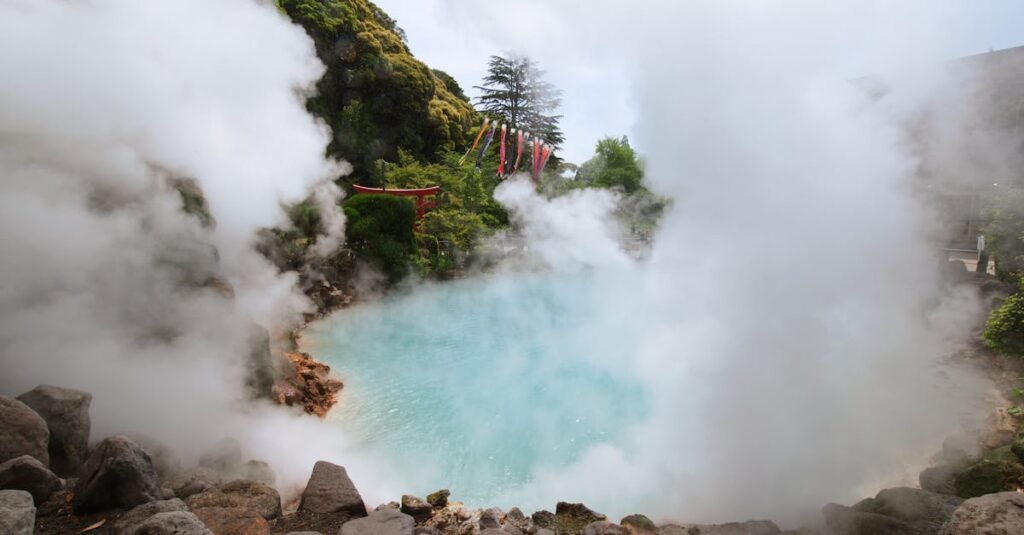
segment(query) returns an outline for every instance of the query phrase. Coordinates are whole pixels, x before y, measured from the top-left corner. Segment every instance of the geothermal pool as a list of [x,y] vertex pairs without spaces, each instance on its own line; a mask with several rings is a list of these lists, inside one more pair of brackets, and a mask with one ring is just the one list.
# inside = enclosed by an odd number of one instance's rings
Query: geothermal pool
[[631,424],[644,417],[647,409],[643,390],[628,372],[629,332],[595,332],[591,324],[585,329],[580,321],[607,306],[593,290],[595,275],[516,274],[422,286],[413,292],[348,309],[314,326],[304,337],[304,347],[332,366],[346,380],[341,405],[331,413],[333,418],[359,446],[384,456],[387,463],[407,476],[410,487],[401,490],[423,495],[439,488],[450,488],[454,498],[476,506],[499,505],[542,471],[566,467],[593,445],[622,442]]

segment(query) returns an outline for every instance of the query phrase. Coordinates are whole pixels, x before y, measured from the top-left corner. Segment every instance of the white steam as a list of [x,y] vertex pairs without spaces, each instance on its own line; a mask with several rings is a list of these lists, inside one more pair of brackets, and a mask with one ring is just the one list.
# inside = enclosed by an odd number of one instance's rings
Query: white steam
[[[920,1],[893,6],[860,2],[697,2],[652,2],[633,10],[598,2],[578,12],[566,4],[537,8],[538,20],[495,37],[497,49],[521,47],[551,68],[563,56],[608,54],[628,66],[639,111],[636,144],[647,156],[647,177],[659,192],[675,198],[649,262],[602,278],[605,304],[579,320],[599,337],[609,328],[642,334],[617,365],[621,373],[640,378],[652,402],[651,416],[628,431],[629,440],[592,447],[578,463],[559,471],[539,466],[532,484],[507,500],[511,503],[579,500],[613,515],[639,510],[659,519],[710,521],[763,517],[790,522],[830,501],[852,503],[888,484],[915,484],[920,465],[958,425],[961,413],[983,414],[979,383],[942,362],[967,337],[980,310],[970,290],[941,290],[942,244],[931,240],[938,221],[911,192],[912,175],[920,162],[909,152],[904,125],[942,81],[938,63],[946,52],[940,23],[955,21],[957,13]],[[589,220],[587,203],[527,204],[513,199],[509,207],[531,229]],[[875,73],[896,73],[896,83],[882,104],[873,101],[851,80]],[[543,24],[560,20],[567,30],[546,41],[522,38]],[[452,16],[478,23],[497,13],[483,9]],[[560,251],[560,245],[542,241],[543,247]],[[951,124],[949,136],[963,125]]]
[[[89,2],[3,0],[0,9],[0,167],[0,225],[4,230],[0,239],[0,393],[13,396],[44,382],[93,392],[93,440],[119,432],[149,435],[189,458],[225,436],[238,438],[251,456],[269,461],[281,474],[285,486],[302,481],[318,457],[346,464],[344,442],[327,424],[249,400],[243,389],[252,321],[270,328],[284,326],[309,306],[290,276],[282,277],[250,247],[257,228],[284,223],[281,204],[303,200],[313,187],[335,177],[344,169],[322,158],[329,133],[304,110],[301,96],[323,73],[308,37],[269,4],[249,0],[137,2],[133,1]],[[168,184],[182,178],[195,180],[203,191],[216,224],[210,229],[182,211],[182,197]],[[338,197],[329,187],[320,186],[318,200]],[[336,219],[328,226],[335,237],[342,227]]]

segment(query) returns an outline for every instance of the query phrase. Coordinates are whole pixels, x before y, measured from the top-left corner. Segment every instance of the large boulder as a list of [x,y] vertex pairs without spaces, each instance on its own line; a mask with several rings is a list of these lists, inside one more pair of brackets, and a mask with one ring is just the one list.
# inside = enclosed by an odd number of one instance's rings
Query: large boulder
[[314,466],[312,473],[300,501],[299,510],[323,514],[327,513],[346,512],[354,516],[366,516],[366,507],[358,491],[347,474],[345,468],[325,461],[317,461]]
[[957,495],[963,498],[968,498],[1015,489],[1024,483],[1024,466],[1013,452],[1009,445],[989,452],[985,457],[954,476],[953,484]]
[[772,521],[761,521],[732,522],[721,524],[687,524],[682,527],[690,530],[689,535],[779,535],[782,531]]
[[414,529],[414,518],[390,507],[371,513],[365,517],[349,521],[342,526],[339,535],[413,535]]
[[490,529],[496,529],[501,527],[501,519],[503,518],[504,514],[502,510],[495,507],[484,509],[481,513],[478,521],[479,529],[483,530]]
[[447,506],[450,495],[450,491],[447,489],[442,489],[428,495],[426,499],[431,505],[438,508],[442,508]]
[[956,495],[954,481],[956,474],[964,468],[957,465],[939,465],[937,466],[929,467],[921,471],[919,475],[919,484],[922,489],[932,492],[943,494]]
[[651,519],[641,514],[632,514],[634,515],[629,515],[620,520],[620,524],[625,528],[632,533],[653,533],[657,531],[657,527]]
[[234,508],[212,507],[197,509],[192,512],[216,535],[270,535],[270,527],[267,521],[256,511],[246,508]]
[[1007,535],[1024,533],[1024,494],[1016,492],[1003,492],[979,497],[966,500],[957,508],[941,531],[941,535]]
[[0,395],[0,463],[24,455],[31,455],[47,466],[49,466],[48,446],[50,433],[45,422],[41,416],[24,403],[16,399]]
[[838,504],[830,503],[823,508],[822,512],[827,525],[835,535],[919,535],[918,530],[907,523],[892,517],[873,512],[859,511],[853,508],[844,506]]
[[0,533],[7,535],[32,535],[34,531],[36,510],[32,497],[28,492],[21,490],[0,490]]
[[29,455],[23,455],[0,464],[0,489],[15,489],[27,491],[31,494],[36,505],[40,505],[45,501],[55,492],[63,487],[63,482],[37,459]]
[[[606,516],[590,509],[582,503],[557,502],[556,511],[552,519],[552,523],[545,525],[548,521],[543,512],[535,513],[533,520],[537,526],[551,529],[558,534],[572,534],[581,533],[586,526],[591,523],[606,520]],[[542,522],[538,522],[539,513],[542,518]]]
[[430,517],[433,512],[433,506],[427,501],[415,496],[409,495],[402,495],[401,500],[400,511],[413,517],[418,523]]
[[149,456],[137,443],[124,436],[115,436],[102,440],[85,464],[75,487],[72,508],[77,513],[88,513],[113,508],[131,508],[143,503],[159,500],[163,497],[156,472]]
[[89,412],[93,395],[87,392],[47,385],[40,385],[16,398],[38,413],[47,424],[50,435],[48,445],[51,466],[54,472],[62,476],[75,475],[88,457],[88,444],[91,426]]
[[899,487],[881,490],[874,498],[864,500],[853,506],[854,510],[864,513],[872,513],[884,515],[906,523],[923,533],[937,533],[953,512],[964,501],[958,497],[934,493],[924,490],[905,487]]
[[125,535],[214,535],[193,513],[185,511],[172,511],[155,514],[142,522]]
[[584,527],[583,531],[583,535],[628,535],[628,531],[617,524],[607,521],[597,521],[591,523]]
[[256,511],[265,519],[270,520],[281,516],[281,501],[278,492],[273,488],[262,482],[247,480],[237,480],[212,487],[203,492],[190,496],[185,499],[186,504],[193,510],[212,507],[227,508],[248,508]]
[[159,513],[172,512],[187,512],[188,508],[182,500],[178,499],[170,499],[159,501],[149,502],[135,507],[120,517],[112,526],[112,531],[120,535],[127,535],[133,532],[141,524],[149,518]]

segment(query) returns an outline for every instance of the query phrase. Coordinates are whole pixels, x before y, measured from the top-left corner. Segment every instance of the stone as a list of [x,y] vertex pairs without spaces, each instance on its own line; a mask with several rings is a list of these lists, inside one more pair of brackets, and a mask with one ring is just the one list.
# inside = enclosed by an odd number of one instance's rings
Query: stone
[[260,481],[272,486],[276,481],[276,474],[269,464],[263,461],[255,460],[248,460],[243,467],[243,478],[251,480]]
[[40,385],[16,398],[37,412],[46,423],[49,431],[48,451],[52,470],[62,476],[75,475],[89,456],[88,446],[90,436],[91,424],[89,412],[93,395],[87,392],[47,385]]
[[246,508],[234,508],[212,507],[198,509],[191,511],[216,535],[270,535],[270,527],[267,521],[257,511]]
[[777,535],[781,534],[780,528],[772,522],[762,521],[733,522],[720,524],[697,524],[687,525],[691,529],[696,531],[691,531],[692,535]]
[[433,506],[423,499],[410,495],[402,495],[401,500],[400,511],[414,517],[418,523],[430,517],[433,512]]
[[620,522],[620,524],[629,531],[633,533],[644,532],[655,532],[657,528],[653,521],[641,514],[635,514],[624,517]]
[[250,388],[255,399],[266,399],[271,397],[275,379],[274,361],[272,357],[269,331],[265,328],[256,324],[250,324],[249,347],[249,358],[247,364],[247,370],[246,385]]
[[504,515],[500,508],[492,508],[484,509],[482,512],[478,523],[481,530],[492,528],[501,528],[501,520]]
[[345,468],[325,461],[317,461],[315,465],[302,496],[299,509],[319,513],[348,512],[354,516],[366,516],[366,507],[358,491],[347,474]]
[[143,503],[160,500],[162,496],[158,482],[158,478],[149,456],[138,444],[123,436],[113,436],[102,441],[83,466],[81,476],[74,487],[73,510],[78,514],[95,512],[113,508],[130,508]]
[[435,507],[440,508],[447,506],[450,495],[450,491],[447,489],[442,489],[427,495],[426,501]]
[[293,531],[285,534],[286,535],[324,535],[319,532],[313,531]]
[[598,521],[588,524],[583,530],[583,535],[627,535],[628,531],[617,524],[607,521]]
[[533,513],[531,517],[535,525],[540,528],[551,528],[555,526],[556,519],[555,514],[545,510],[541,510]]
[[214,507],[219,508],[247,508],[255,511],[267,521],[281,516],[282,510],[280,496],[276,490],[262,482],[247,480],[237,480],[215,486],[200,493],[186,497],[185,502],[191,510]]
[[507,526],[512,526],[523,532],[530,532],[533,528],[533,523],[531,519],[525,516],[523,512],[518,507],[514,507],[504,516],[503,523]]
[[32,535],[35,528],[35,522],[36,508],[33,503],[33,496],[26,491],[9,489],[10,490],[0,490],[0,533],[7,535]]
[[414,535],[443,535],[442,531],[434,527],[428,526],[422,526],[414,528]]
[[170,511],[156,514],[148,518],[124,535],[214,535],[193,513],[185,511]]
[[1024,482],[1024,467],[1013,453],[1011,448],[1007,446],[992,451],[979,461],[954,476],[953,484],[957,495],[963,498],[970,498],[992,493],[996,493],[1009,490],[1014,490]]
[[0,463],[24,455],[30,455],[38,460],[45,466],[49,466],[49,457],[48,448],[50,434],[44,419],[27,405],[16,399],[0,395]]
[[391,508],[374,512],[364,517],[349,521],[342,526],[339,535],[414,535],[414,519],[410,516]]
[[[547,527],[554,530],[557,534],[572,533],[580,533],[588,524],[599,521],[606,520],[606,516],[593,511],[581,503],[558,502],[556,505],[556,511],[553,525],[540,527]],[[536,524],[536,518],[534,520]]]
[[954,479],[956,475],[963,467],[952,465],[940,465],[923,469],[919,475],[919,484],[922,489],[928,491],[942,494],[955,495]]
[[119,518],[112,524],[113,532],[119,534],[127,534],[132,532],[143,522],[154,515],[167,512],[187,512],[188,509],[185,503],[179,499],[171,499],[151,502],[136,506]]
[[1003,492],[983,496],[966,500],[955,510],[942,530],[940,535],[1007,535],[1024,533],[1024,494],[1016,492]]
[[905,487],[883,489],[866,505],[861,507],[856,506],[852,508],[858,511],[885,515],[907,523],[925,533],[937,533],[953,512],[964,500],[955,496],[943,495],[924,490]]
[[177,497],[184,499],[190,496],[206,491],[221,482],[219,476],[213,470],[203,467],[199,467],[190,473],[171,483],[171,489]]
[[[879,513],[858,511],[850,507],[843,506],[838,504],[830,503],[824,507],[822,511],[827,525],[836,535],[917,535],[918,531],[907,523]],[[700,535],[704,535],[702,530]]]
[[29,455],[23,455],[0,464],[0,489],[14,489],[27,491],[31,494],[36,505],[40,505],[45,501],[55,492],[63,488],[63,482],[37,459]]
[[656,531],[657,535],[700,535],[699,528],[693,527],[685,527],[671,524],[659,527]]

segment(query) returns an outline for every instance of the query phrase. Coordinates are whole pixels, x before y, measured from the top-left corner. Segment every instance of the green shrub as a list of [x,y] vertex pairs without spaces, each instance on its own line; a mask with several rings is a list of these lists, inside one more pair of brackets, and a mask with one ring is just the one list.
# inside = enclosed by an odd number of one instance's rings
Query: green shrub
[[391,283],[396,282],[408,273],[411,256],[417,251],[413,229],[416,217],[414,205],[411,199],[387,195],[361,194],[350,197],[343,204],[346,220],[346,237],[349,247],[353,249],[360,258],[383,272]]
[[1000,307],[994,310],[987,320],[983,336],[984,344],[988,347],[1006,354],[1016,356],[1024,356],[1024,294],[1016,293],[1006,298]]

